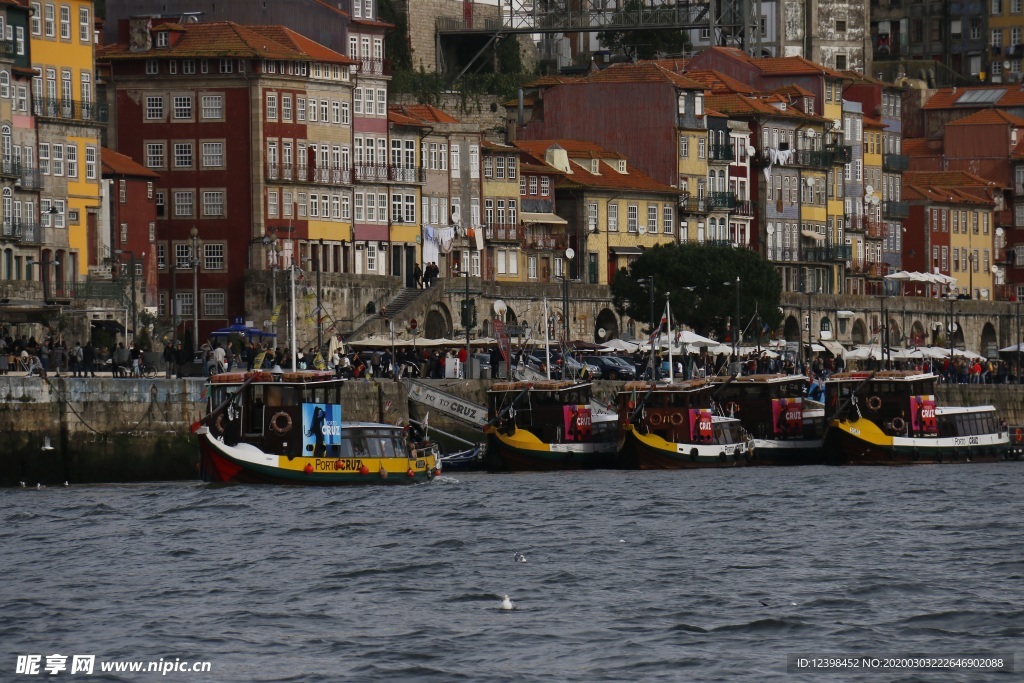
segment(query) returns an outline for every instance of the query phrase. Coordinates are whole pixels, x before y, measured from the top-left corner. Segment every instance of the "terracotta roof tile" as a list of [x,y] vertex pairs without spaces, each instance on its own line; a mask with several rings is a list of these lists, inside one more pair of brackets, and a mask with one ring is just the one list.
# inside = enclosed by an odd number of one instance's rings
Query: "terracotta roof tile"
[[603,70],[591,74],[580,80],[587,83],[624,83],[651,82],[667,82],[678,88],[684,89],[703,90],[704,86],[700,83],[685,76],[682,76],[652,62],[641,62],[634,64],[615,64]]
[[904,183],[922,186],[963,187],[997,187],[996,183],[966,171],[905,171],[902,176]]
[[432,105],[420,104],[415,105],[399,105],[397,109],[400,113],[418,120],[422,122],[435,123],[460,123],[460,121],[451,116],[442,110]]
[[704,85],[704,87],[714,93],[732,93],[753,94],[757,91],[752,87],[716,70],[699,70],[686,72],[686,76]]
[[689,62],[687,58],[674,57],[672,58],[666,58],[650,60],[645,60],[669,70],[682,75],[686,75],[686,67]]
[[834,70],[798,56],[776,57],[750,58],[749,62],[766,75],[813,74],[821,74],[840,79],[846,78],[843,74]]
[[560,75],[544,75],[528,83],[523,87],[534,88],[547,87],[570,83],[578,82],[583,77]]
[[1011,152],[1010,158],[1014,160],[1020,160],[1024,159],[1024,138],[1022,138],[1017,144]]
[[[935,92],[922,108],[926,110],[951,109],[958,109],[1018,107],[1024,106],[1024,92],[1019,87],[1010,86],[986,85],[984,86],[948,88],[942,88]],[[978,91],[1002,91],[1002,96],[982,97],[970,94]]]
[[[627,163],[627,173],[619,173],[617,169],[602,160],[607,159],[625,159],[623,155],[588,141],[574,140],[531,140],[527,141],[516,141],[515,145],[535,159],[543,160],[546,151],[551,147],[556,145],[565,149],[570,160],[572,173],[564,175],[556,181],[556,187],[582,187],[597,190],[634,190],[640,192],[649,192],[678,194],[678,189],[656,181],[634,167],[630,168]],[[578,163],[580,159],[600,159],[598,174],[591,174],[589,164]],[[545,164],[543,167],[560,174],[559,170]]]
[[884,123],[878,118],[874,117],[865,115],[862,120],[864,127],[873,128],[885,128],[889,125]]
[[393,105],[388,107],[388,122],[394,124],[399,125],[420,127],[424,127],[425,125],[421,120],[407,115],[401,112],[396,106]]
[[160,175],[136,162],[128,156],[104,147],[101,150],[101,166],[103,175],[126,176],[131,176],[149,178],[158,178]]
[[230,22],[212,22],[187,25],[180,40],[172,47],[136,52],[131,51],[127,44],[116,44],[105,46],[98,51],[97,58],[116,61],[161,58],[250,58],[289,60],[313,59],[326,62],[350,64],[351,59],[316,43],[285,27],[277,26],[248,26]]
[[924,138],[907,138],[902,141],[901,146],[903,154],[912,157],[924,157],[941,156],[942,152],[942,141],[930,141]]
[[988,108],[977,112],[963,118],[947,123],[946,126],[977,125],[991,125],[1006,124],[1016,126],[1024,126],[1024,119],[1007,113],[1001,110],[992,108]]
[[809,115],[792,106],[787,106],[785,110],[779,109],[768,102],[773,101],[779,101],[786,102],[785,98],[774,97],[763,99],[737,94],[716,94],[706,97],[706,107],[721,112],[727,116],[771,116],[785,118],[795,118],[803,120],[825,120],[815,115]]
[[361,18],[351,18],[351,24],[365,26],[375,28],[391,29],[396,28],[394,24],[376,20]]
[[792,97],[815,97],[815,94],[808,90],[794,83],[795,84],[789,84],[772,90],[772,92],[789,95]]

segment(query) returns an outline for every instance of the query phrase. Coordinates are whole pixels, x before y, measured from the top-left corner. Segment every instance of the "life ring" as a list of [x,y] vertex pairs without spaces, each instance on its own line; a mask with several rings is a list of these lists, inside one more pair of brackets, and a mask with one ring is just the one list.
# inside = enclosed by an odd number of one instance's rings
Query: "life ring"
[[649,423],[653,426],[660,426],[664,420],[664,416],[660,413],[652,413],[648,418]]
[[270,421],[270,425],[274,432],[280,435],[288,433],[292,427],[292,419],[290,415],[282,410],[273,415]]
[[1022,443],[1024,440],[1024,433],[1020,427],[1015,429],[1014,437],[1016,443]]
[[223,435],[225,432],[224,423],[224,414],[222,413],[218,415],[214,425],[216,435]]
[[739,404],[734,401],[729,403],[725,406],[726,410],[730,415],[734,415],[740,412],[740,408]]
[[895,417],[892,421],[892,427],[895,432],[902,433],[906,427],[906,423],[904,419],[900,417]]
[[876,395],[868,397],[866,404],[869,410],[876,411],[880,410],[882,406],[882,401],[880,397]]
[[678,426],[684,422],[684,418],[682,414],[678,412],[672,414],[670,419],[672,424]]

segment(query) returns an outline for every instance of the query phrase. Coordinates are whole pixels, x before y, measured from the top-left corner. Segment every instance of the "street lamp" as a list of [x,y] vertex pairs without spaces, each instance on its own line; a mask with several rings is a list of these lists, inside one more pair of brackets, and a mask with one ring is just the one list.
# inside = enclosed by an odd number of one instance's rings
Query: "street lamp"
[[653,275],[645,278],[638,279],[638,284],[648,289],[650,308],[650,319],[651,329],[650,344],[651,348],[650,355],[650,365],[652,381],[657,381],[657,368],[654,360],[655,356],[654,338],[655,324],[655,303],[654,280]]
[[735,316],[732,327],[733,351],[734,362],[739,360],[738,356],[740,313],[740,276],[737,275],[734,282],[724,282],[723,285],[727,286],[735,284],[736,294],[736,301]]
[[956,294],[951,287],[947,295],[947,299],[949,306],[949,324],[948,329],[950,369],[953,374],[955,370],[953,365],[954,361],[954,348],[953,333],[954,329],[953,312],[953,305],[957,298]]
[[565,254],[570,266],[563,270],[562,278],[563,288],[563,335],[564,343],[568,344],[569,340],[569,298],[568,296],[569,274],[575,254],[575,251],[570,247],[565,250]]
[[198,254],[198,248],[201,242],[198,237],[198,229],[194,226],[190,229],[191,242],[192,240],[191,263],[193,271],[193,351],[198,350],[199,346],[198,319],[198,275],[200,261]]
[[115,249],[113,253],[120,254],[128,254],[130,258],[130,267],[131,269],[130,278],[132,293],[132,335],[133,342],[137,335],[138,325],[137,302],[136,274],[135,257],[133,250]]

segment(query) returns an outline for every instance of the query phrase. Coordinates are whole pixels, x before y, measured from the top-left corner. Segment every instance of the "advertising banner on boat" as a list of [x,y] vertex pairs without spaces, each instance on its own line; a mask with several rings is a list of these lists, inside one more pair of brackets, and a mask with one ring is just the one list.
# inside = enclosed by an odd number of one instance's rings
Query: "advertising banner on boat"
[[590,442],[592,433],[592,414],[590,406],[576,405],[563,406],[563,425],[566,442]]
[[803,422],[803,411],[802,398],[773,398],[772,403],[772,414],[773,434],[778,437],[798,436],[802,434]]
[[935,395],[914,395],[910,397],[910,425],[912,434],[932,434],[938,431],[937,425]]
[[713,443],[712,413],[711,409],[690,409],[691,438],[698,443]]
[[326,454],[326,447],[330,445],[341,445],[342,405],[330,404],[302,403],[303,453],[306,457],[321,457]]

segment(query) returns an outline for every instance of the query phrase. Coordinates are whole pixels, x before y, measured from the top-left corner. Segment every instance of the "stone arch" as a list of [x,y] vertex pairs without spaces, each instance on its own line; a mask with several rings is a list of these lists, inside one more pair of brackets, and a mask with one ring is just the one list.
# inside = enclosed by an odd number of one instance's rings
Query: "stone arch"
[[911,326],[910,333],[911,342],[916,346],[926,346],[928,338],[923,324],[918,320],[914,320]]
[[797,318],[791,315],[786,318],[784,326],[784,337],[786,341],[800,341],[803,337],[801,326]]
[[953,344],[955,348],[962,349],[966,349],[962,324],[957,321],[956,328],[952,334]]
[[[599,344],[607,342],[618,337],[618,321],[613,311],[606,308],[600,311],[595,320],[594,333],[594,341]],[[598,331],[603,328],[606,334],[602,338]]]
[[888,337],[887,341],[890,346],[896,346],[901,344],[903,340],[901,329],[897,320],[893,316],[888,316]]
[[851,332],[851,340],[853,344],[865,344],[867,339],[867,327],[863,319],[858,318],[854,321]]
[[998,343],[996,331],[991,322],[986,322],[982,330],[980,341],[980,345],[978,351],[983,355],[990,358],[998,357]]
[[452,321],[451,314],[446,305],[439,302],[432,309],[428,311],[424,323],[424,339],[436,339],[450,336],[452,331]]

